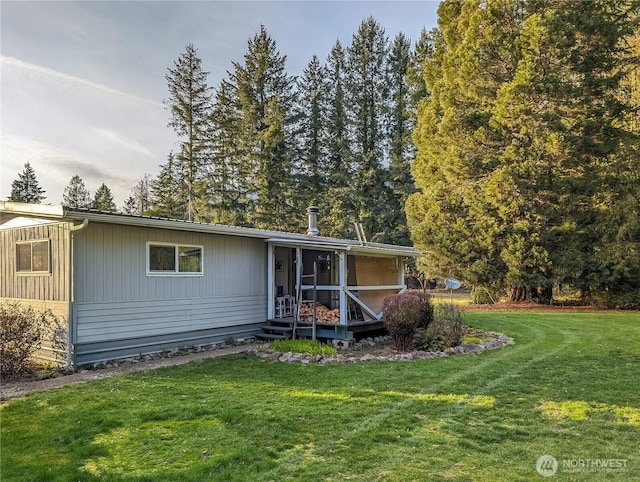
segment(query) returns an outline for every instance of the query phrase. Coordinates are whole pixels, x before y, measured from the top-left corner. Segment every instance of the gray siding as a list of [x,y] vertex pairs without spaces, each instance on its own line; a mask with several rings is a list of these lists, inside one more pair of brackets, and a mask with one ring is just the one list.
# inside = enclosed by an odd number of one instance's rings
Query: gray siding
[[[54,223],[4,230],[0,230],[0,277],[0,298],[27,299],[45,301],[68,301],[69,277],[69,246],[70,240],[69,225],[65,223]],[[16,268],[16,243],[20,241],[43,240],[50,239],[50,259],[51,269],[49,274],[18,274]]]
[[[266,244],[259,239],[134,227],[89,223],[86,229],[75,235],[75,292],[74,315],[76,322],[76,359],[78,364],[159,351],[177,346],[195,345],[221,341],[230,336],[241,338],[254,334],[267,317]],[[149,241],[203,246],[203,276],[146,276],[146,246]]]

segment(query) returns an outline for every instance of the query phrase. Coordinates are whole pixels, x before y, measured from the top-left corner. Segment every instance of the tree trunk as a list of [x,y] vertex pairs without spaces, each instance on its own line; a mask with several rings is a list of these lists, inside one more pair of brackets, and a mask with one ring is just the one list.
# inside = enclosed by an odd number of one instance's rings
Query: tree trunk
[[509,302],[524,302],[529,301],[530,297],[530,289],[527,287],[519,285],[511,286],[509,293]]

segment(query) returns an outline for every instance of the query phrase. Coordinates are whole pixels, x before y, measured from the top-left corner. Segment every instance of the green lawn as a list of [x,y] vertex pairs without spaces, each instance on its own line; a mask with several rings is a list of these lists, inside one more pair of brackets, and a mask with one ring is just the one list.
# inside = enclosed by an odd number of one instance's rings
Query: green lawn
[[[41,392],[1,405],[1,481],[61,480],[178,481],[235,480],[429,481],[446,480],[512,481],[551,480],[640,480],[640,313],[584,313],[568,312],[468,312],[465,319],[471,326],[504,332],[513,338],[516,344],[480,354],[411,362],[374,362],[351,365],[312,366],[265,362],[253,357],[233,356]],[[536,471],[536,460],[543,455],[553,455],[559,463],[557,475],[545,480]],[[623,472],[581,468],[578,464],[612,463]]]

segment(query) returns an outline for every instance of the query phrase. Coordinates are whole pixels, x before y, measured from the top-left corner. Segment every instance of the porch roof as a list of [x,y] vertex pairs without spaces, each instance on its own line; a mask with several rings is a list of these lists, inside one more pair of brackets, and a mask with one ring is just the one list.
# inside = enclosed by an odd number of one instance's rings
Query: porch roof
[[395,256],[417,257],[422,254],[411,247],[377,243],[360,243],[360,241],[318,236],[316,237],[303,234],[253,228],[204,223],[156,217],[105,212],[87,209],[70,208],[59,206],[19,203],[0,201],[0,213],[58,220],[85,221],[132,226],[216,234],[257,238],[270,242],[286,246],[299,246],[310,249],[329,250],[343,250],[362,255]]

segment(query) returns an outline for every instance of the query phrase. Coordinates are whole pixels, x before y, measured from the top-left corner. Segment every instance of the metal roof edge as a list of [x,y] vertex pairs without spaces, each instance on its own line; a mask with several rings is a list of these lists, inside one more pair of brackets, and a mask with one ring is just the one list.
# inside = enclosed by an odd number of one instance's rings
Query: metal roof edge
[[[336,249],[343,249],[372,254],[389,254],[413,257],[422,255],[412,247],[377,243],[360,244],[357,240],[351,240],[319,236],[309,236],[305,234],[280,231],[267,230],[255,228],[204,223],[156,217],[105,212],[89,209],[71,208],[60,206],[31,205],[20,203],[9,203],[1,202],[0,211],[4,204],[16,204],[33,207],[19,212],[26,214],[36,214],[45,215],[46,211],[51,216],[76,220],[82,220],[86,219],[90,221],[141,227],[146,227],[184,231],[249,237],[276,241],[282,243],[293,243],[319,247],[330,247]],[[13,207],[12,212],[16,212],[19,207]],[[39,211],[38,207],[47,208]]]

